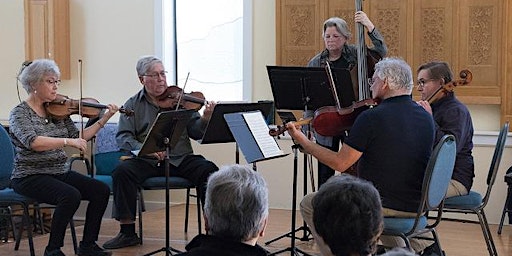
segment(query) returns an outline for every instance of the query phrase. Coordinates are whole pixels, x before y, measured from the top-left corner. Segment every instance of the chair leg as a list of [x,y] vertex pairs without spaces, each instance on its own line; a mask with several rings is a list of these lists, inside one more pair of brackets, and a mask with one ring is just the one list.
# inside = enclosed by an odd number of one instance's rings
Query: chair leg
[[497,233],[500,235],[501,235],[503,226],[506,213],[510,212],[512,209],[508,209],[508,205],[510,200],[511,200],[510,196],[512,188],[510,186],[512,186],[512,184],[508,186],[509,187],[507,195],[503,209],[501,218]]
[[72,239],[74,250],[75,254],[78,254],[78,246],[76,232],[75,228],[74,221],[72,218],[69,223]]
[[20,242],[22,237],[23,227],[26,225],[27,234],[29,242],[29,246],[30,254],[31,256],[35,256],[34,246],[32,234],[32,230],[30,222],[31,222],[28,207],[27,205],[22,205],[23,209],[23,214],[19,232],[18,237],[15,244],[15,248],[13,249],[18,250],[19,248]]
[[444,253],[441,246],[437,233],[435,229],[432,229],[432,232],[431,232],[433,236],[434,243],[436,244],[436,248],[437,252],[435,252],[439,255],[444,255]]
[[201,225],[201,221],[202,217],[201,212],[202,206],[197,187],[196,189],[196,201],[197,209],[198,227],[198,234],[201,234],[202,232]]
[[189,199],[191,195],[190,194],[190,188],[187,188],[186,197],[186,206],[185,219],[184,232],[187,233],[188,231],[188,221],[189,213],[190,199]]
[[139,188],[138,195],[138,215],[139,233],[140,243],[142,246],[143,242],[143,229],[142,216],[142,212],[145,211],[145,205],[142,193],[142,192]]
[[481,209],[480,211],[476,211],[476,213],[480,221],[481,226],[484,237],[489,253],[489,255],[493,256],[497,256],[498,254],[495,246],[493,240],[484,211]]

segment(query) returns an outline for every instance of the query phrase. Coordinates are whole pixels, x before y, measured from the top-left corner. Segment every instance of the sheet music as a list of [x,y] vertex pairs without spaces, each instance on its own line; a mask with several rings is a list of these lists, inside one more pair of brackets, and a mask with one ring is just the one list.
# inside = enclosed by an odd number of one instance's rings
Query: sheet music
[[249,112],[243,113],[243,116],[260,149],[261,149],[262,153],[265,158],[283,154],[283,151],[279,147],[277,143],[272,136],[269,135],[269,129],[260,111],[256,112]]

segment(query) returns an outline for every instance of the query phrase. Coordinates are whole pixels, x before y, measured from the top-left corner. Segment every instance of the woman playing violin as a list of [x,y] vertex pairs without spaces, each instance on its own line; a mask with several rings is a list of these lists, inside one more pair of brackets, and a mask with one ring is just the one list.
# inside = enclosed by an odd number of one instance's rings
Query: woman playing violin
[[56,98],[60,74],[59,68],[53,60],[39,59],[34,61],[23,69],[18,79],[28,94],[28,98],[15,107],[10,113],[9,122],[9,130],[16,153],[14,168],[11,179],[12,187],[16,192],[34,199],[41,203],[48,203],[56,206],[52,220],[49,241],[43,255],[64,255],[61,250],[67,225],[80,205],[81,200],[89,200],[83,238],[78,249],[78,255],[110,255],[111,253],[96,245],[102,217],[107,205],[110,192],[108,186],[101,182],[76,172],[69,170],[65,147],[71,147],[84,151],[88,148],[86,143],[105,123],[119,108],[113,104],[108,106],[109,111],[99,120],[97,125],[92,125],[83,131],[83,137],[79,139],[79,131],[69,116],[62,119],[50,118],[45,110],[44,103],[52,101]]
[[[417,73],[417,88],[421,95],[422,100],[417,103],[433,116],[436,126],[435,144],[446,134],[451,134],[455,136],[457,144],[457,156],[451,182],[446,197],[465,195],[469,192],[473,184],[474,172],[474,163],[472,153],[473,144],[472,140],[473,136],[473,128],[471,115],[467,107],[456,98],[453,91],[442,90],[442,87],[447,84],[452,82],[453,78],[452,72],[446,62],[433,61],[424,64],[419,67]],[[441,89],[437,94],[438,89]]]
[[[322,36],[325,45],[325,49],[310,60],[307,65],[309,67],[323,67],[328,60],[332,68],[344,68],[351,69],[357,66],[357,46],[346,43],[352,38],[351,33],[345,20],[338,17],[331,17],[324,22],[323,27]],[[360,23],[366,27],[369,36],[374,47],[371,49],[382,57],[386,56],[387,52],[387,47],[381,34],[364,12],[358,10],[355,14],[354,19],[356,23]],[[341,107],[347,107],[357,100],[356,95],[357,88],[353,89],[351,85],[337,85],[338,94]],[[344,135],[333,137],[327,137],[315,134],[317,143],[332,150],[337,151],[341,142],[343,141]],[[334,174],[334,171],[323,164],[319,163],[318,170],[319,178],[318,182],[319,186],[325,182],[330,177]],[[311,117],[313,112],[305,113],[305,117]]]

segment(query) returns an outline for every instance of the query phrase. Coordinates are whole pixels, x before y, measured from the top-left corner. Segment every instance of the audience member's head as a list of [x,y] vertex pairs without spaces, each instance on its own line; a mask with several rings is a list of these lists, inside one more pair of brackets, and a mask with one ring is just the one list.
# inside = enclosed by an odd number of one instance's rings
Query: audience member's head
[[313,201],[313,219],[314,225],[318,233],[330,248],[333,254],[338,256],[357,255],[369,255],[375,252],[378,240],[383,228],[383,220],[382,209],[379,193],[371,183],[347,174],[342,175],[334,176],[321,186]]
[[208,180],[204,210],[205,224],[208,235],[216,236],[231,240],[244,242],[254,245],[259,237],[263,236],[267,221],[268,213],[268,190],[265,182],[263,178],[259,173],[254,171],[248,165],[231,165],[222,167],[220,170],[212,174]]
[[403,248],[393,248],[392,250],[385,252],[387,253],[381,254],[379,255],[381,256],[414,256],[418,255],[414,252],[410,250]]

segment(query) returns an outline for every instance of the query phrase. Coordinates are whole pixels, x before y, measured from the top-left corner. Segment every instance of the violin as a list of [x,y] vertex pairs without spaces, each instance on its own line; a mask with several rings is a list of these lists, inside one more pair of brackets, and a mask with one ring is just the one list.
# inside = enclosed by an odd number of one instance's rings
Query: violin
[[313,120],[312,121],[312,127],[314,128],[315,132],[323,136],[327,136],[331,137],[340,135],[351,128],[357,116],[363,111],[377,105],[377,102],[373,99],[369,99],[361,100],[352,104],[350,107],[342,108],[337,96],[336,88],[334,82],[330,65],[326,62],[326,71],[330,85],[331,90],[333,91],[333,95],[335,99],[336,106],[325,106],[320,108],[315,111]]
[[[286,125],[279,125],[275,128],[273,128],[269,130],[269,135],[274,136],[278,136],[282,134],[287,130]],[[298,126],[299,125],[305,125],[309,124],[312,120],[312,118],[308,118],[294,122],[294,125]]]
[[158,102],[157,103],[160,108],[169,109],[177,109],[182,108],[192,110],[199,110],[202,106],[206,104],[205,96],[200,92],[197,91],[189,93],[183,93],[183,91],[180,87],[176,86],[168,86],[165,92],[157,98]]
[[[44,105],[46,110],[49,115],[57,119],[62,119],[74,114],[79,114],[80,108],[80,100],[72,99],[65,95],[57,94],[56,99],[50,102],[46,102]],[[89,118],[95,118],[99,116],[102,109],[107,109],[107,106],[99,103],[99,101],[93,98],[82,98],[81,103],[81,116]],[[134,111],[121,108],[120,107],[119,112],[123,113],[128,116],[133,115]]]
[[459,76],[462,79],[451,81],[446,83],[442,86],[438,88],[435,92],[426,99],[424,100],[432,104],[435,100],[437,95],[441,92],[453,92],[456,86],[460,86],[467,85],[471,82],[473,77],[472,72],[466,69],[460,71]]

